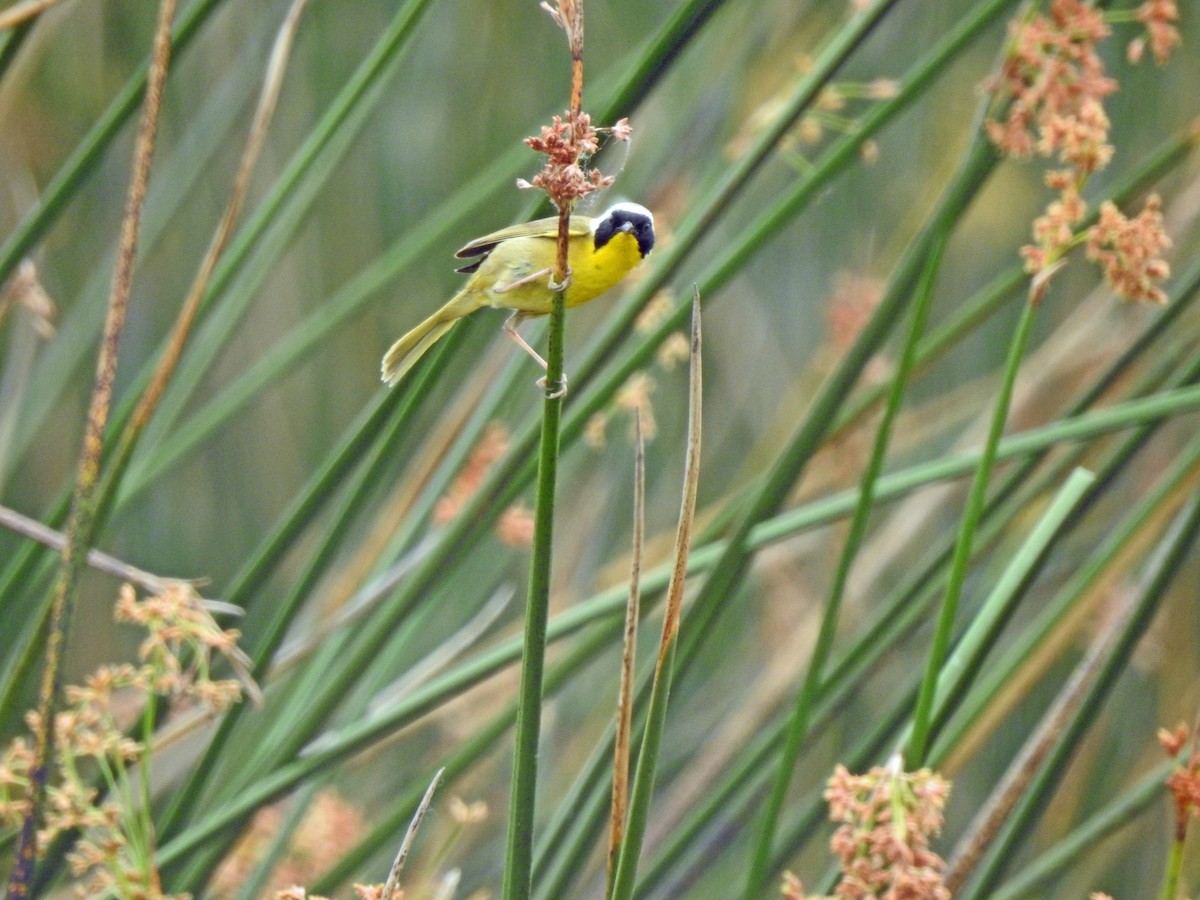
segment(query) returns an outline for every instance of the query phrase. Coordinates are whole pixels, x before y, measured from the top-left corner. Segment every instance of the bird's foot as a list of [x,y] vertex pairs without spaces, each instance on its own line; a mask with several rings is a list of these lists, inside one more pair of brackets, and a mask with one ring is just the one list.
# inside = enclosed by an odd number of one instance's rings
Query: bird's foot
[[552,391],[549,390],[549,385],[545,375],[537,380],[536,385],[540,388],[547,391],[546,395],[546,399],[557,399],[566,396],[568,392],[568,380],[565,371],[557,383],[557,387]]

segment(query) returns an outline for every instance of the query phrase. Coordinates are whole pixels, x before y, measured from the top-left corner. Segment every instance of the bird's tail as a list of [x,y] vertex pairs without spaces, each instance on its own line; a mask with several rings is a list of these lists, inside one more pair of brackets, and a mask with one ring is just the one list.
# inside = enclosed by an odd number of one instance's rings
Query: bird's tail
[[381,368],[381,379],[390,386],[395,385],[436,342],[448,333],[456,321],[483,306],[472,292],[464,290],[454,297],[438,310],[397,340],[384,355]]

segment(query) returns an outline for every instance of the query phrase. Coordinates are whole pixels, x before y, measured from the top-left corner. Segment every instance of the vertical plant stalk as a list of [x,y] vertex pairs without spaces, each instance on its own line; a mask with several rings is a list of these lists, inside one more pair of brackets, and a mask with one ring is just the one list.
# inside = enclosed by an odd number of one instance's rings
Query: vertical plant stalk
[[682,611],[682,606],[697,498],[700,466],[702,419],[702,369],[700,296],[697,289],[693,295],[687,450],[681,508],[673,555],[673,565],[665,602],[663,629],[646,718],[646,726],[639,754],[626,834],[622,842],[611,894],[612,900],[630,900],[633,894],[638,864],[648,819],[659,752],[664,731]]
[[135,147],[131,182],[122,223],[112,287],[86,425],[60,572],[55,584],[43,672],[38,699],[38,719],[34,741],[35,752],[29,790],[29,808],[22,825],[15,862],[9,880],[8,895],[15,900],[29,896],[37,850],[37,825],[45,797],[47,777],[55,741],[54,721],[61,680],[62,655],[66,645],[79,580],[86,563],[95,519],[95,490],[99,477],[104,433],[111,407],[121,334],[124,327],[143,208],[160,116],[163,88],[170,59],[170,28],[176,0],[162,0],[155,32],[153,54],[143,114]]
[[[553,528],[563,384],[564,294],[569,276],[568,249],[571,203],[562,198],[554,198],[559,208],[557,250],[546,360],[545,388],[535,506],[535,525],[526,610],[526,619],[516,725],[516,735],[502,894],[504,900],[526,900],[532,892],[533,826],[536,801],[537,758],[539,742],[553,543]],[[543,5],[567,35],[572,60],[570,127],[573,139],[582,106],[583,64],[583,0],[557,0],[557,9]]]
[[1160,900],[1174,900],[1180,895],[1178,893],[1184,858],[1184,841],[1176,837],[1172,842],[1168,857],[1167,865],[1162,890],[1159,896]]
[[640,587],[642,556],[644,540],[645,456],[640,410],[635,408],[635,442],[633,531],[629,591],[624,628],[622,661],[615,730],[613,784],[610,817],[610,835],[607,866],[607,895],[611,895],[621,844],[624,836],[628,804],[632,718],[637,633],[640,614]]
[[908,379],[915,365],[916,353],[924,331],[934,285],[946,241],[944,235],[933,242],[915,299],[908,332],[867,468],[861,481],[859,498],[809,665],[787,732],[773,787],[764,810],[761,827],[751,861],[744,896],[748,900],[763,896],[770,870],[772,844],[803,742],[807,735],[812,712],[821,689],[825,666],[832,651],[841,605],[851,566],[863,541],[875,497],[876,485],[883,468],[894,422],[904,397]]
[[937,623],[925,673],[918,696],[911,733],[904,753],[906,770],[914,771],[923,765],[929,748],[934,726],[933,720],[938,682],[942,666],[948,653],[956,615],[965,582],[975,535],[985,507],[987,489],[999,444],[1010,409],[1016,379],[1031,333],[1036,311],[1044,296],[1054,269],[1049,269],[1035,277],[1009,347],[1001,384],[987,435],[969,492],[949,571],[946,593]]

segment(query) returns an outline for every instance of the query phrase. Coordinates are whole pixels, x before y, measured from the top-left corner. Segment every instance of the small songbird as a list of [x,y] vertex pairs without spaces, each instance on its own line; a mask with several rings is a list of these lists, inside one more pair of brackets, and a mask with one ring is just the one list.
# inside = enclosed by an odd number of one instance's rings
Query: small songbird
[[[430,316],[395,342],[382,359],[382,381],[394,386],[425,352],[461,318],[487,306],[514,310],[504,327],[506,332],[545,367],[545,361],[516,333],[516,326],[525,318],[548,314],[551,310],[557,249],[558,220],[557,216],[510,227],[469,242],[454,255],[475,260],[458,270],[471,276],[462,290]],[[570,218],[567,284],[563,300],[568,308],[584,304],[615,286],[652,251],[655,240],[653,216],[645,207],[632,203],[618,203],[596,218],[575,215]]]

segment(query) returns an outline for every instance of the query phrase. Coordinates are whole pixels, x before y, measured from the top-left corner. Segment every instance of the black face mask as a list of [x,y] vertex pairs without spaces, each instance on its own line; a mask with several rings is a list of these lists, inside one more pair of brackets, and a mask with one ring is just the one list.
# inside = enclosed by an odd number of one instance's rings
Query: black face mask
[[596,249],[603,247],[616,233],[623,232],[632,234],[637,241],[640,255],[644,258],[653,248],[655,240],[653,222],[645,215],[632,211],[617,209],[605,216],[596,228],[594,243]]

